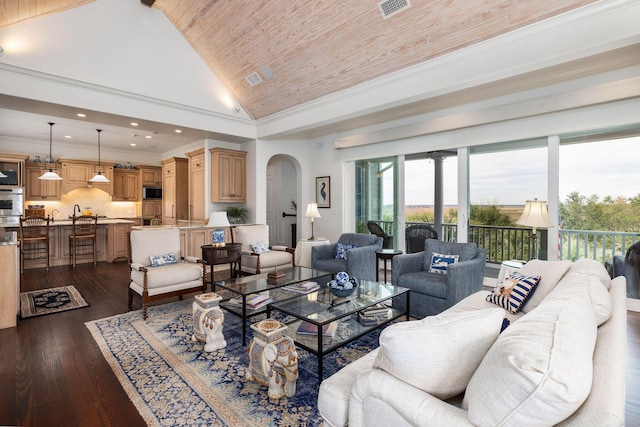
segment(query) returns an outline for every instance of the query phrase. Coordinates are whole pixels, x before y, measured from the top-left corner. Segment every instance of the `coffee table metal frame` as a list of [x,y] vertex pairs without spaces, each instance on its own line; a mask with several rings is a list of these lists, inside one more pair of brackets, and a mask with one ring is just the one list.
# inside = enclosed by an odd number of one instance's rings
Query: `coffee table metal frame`
[[[268,317],[275,310],[299,319],[288,324],[290,335],[297,346],[304,349],[317,356],[318,364],[318,379],[320,383],[323,378],[323,356],[370,332],[383,326],[403,316],[409,321],[410,294],[409,289],[385,283],[361,280],[357,290],[350,296],[346,298],[339,298],[333,295],[329,288],[324,288],[309,294],[303,295],[269,304],[267,313]],[[359,322],[357,317],[359,312],[380,303],[384,303],[403,296],[406,300],[405,304],[406,310],[402,312],[389,306],[390,313],[388,317],[373,325],[364,325]],[[306,321],[316,326],[318,331],[317,335],[304,335],[295,333],[301,321]],[[323,336],[321,327],[335,321],[339,321],[338,331],[333,338]],[[346,334],[340,334],[340,328],[349,332]]]
[[[332,273],[300,266],[294,266],[296,267],[280,270],[287,275],[282,279],[277,281],[272,281],[267,278],[267,273],[256,275],[238,277],[234,279],[228,280],[223,283],[212,281],[211,289],[215,293],[217,287],[230,292],[222,293],[223,299],[218,306],[242,319],[242,328],[243,346],[246,346],[247,324],[247,320],[253,317],[267,312],[267,306],[260,307],[256,309],[247,308],[246,301],[248,296],[254,294],[269,291],[269,296],[275,302],[292,298],[299,296],[299,293],[284,290],[280,288],[288,285],[305,281],[314,281],[325,282],[331,279]],[[234,304],[230,303],[230,299],[237,296],[242,298],[242,304]]]

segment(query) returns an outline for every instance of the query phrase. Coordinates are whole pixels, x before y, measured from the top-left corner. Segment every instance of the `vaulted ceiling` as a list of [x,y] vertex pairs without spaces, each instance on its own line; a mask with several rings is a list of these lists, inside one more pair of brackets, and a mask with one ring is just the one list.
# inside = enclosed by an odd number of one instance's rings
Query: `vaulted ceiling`
[[[210,0],[190,1],[156,0],[152,7],[160,9],[182,34],[218,78],[224,83],[247,112],[255,119],[260,119],[328,94],[340,91],[450,52],[594,2],[594,0],[532,0],[528,1],[496,0],[391,0],[392,4],[410,3],[409,7],[384,19],[377,0]],[[0,29],[31,18],[81,6],[93,0],[0,0]],[[252,87],[246,78],[254,73],[262,81]]]

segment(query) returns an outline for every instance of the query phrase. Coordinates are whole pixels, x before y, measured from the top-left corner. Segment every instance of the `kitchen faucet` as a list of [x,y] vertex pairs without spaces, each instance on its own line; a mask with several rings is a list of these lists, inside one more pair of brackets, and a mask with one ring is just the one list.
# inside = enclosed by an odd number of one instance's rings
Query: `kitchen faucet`
[[81,212],[81,210],[78,204],[76,204],[74,205],[73,216],[75,216],[76,211],[76,207],[77,208],[79,215]]
[[59,210],[57,209],[53,209],[51,212],[51,222],[54,223],[55,219],[55,214],[53,213],[59,213]]

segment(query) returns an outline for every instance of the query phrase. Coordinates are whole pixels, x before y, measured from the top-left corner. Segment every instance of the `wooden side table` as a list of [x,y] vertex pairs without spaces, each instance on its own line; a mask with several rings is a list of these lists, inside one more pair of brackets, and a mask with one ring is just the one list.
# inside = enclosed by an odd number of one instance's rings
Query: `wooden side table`
[[240,259],[241,243],[226,243],[225,246],[203,245],[201,246],[202,252],[202,258],[205,264],[210,265],[210,274],[211,282],[213,282],[213,266],[223,264],[230,263],[230,268],[231,278],[236,278],[237,265]]
[[396,249],[382,249],[376,251],[376,281],[379,281],[379,276],[378,261],[383,259],[384,277],[384,283],[387,283],[387,261],[392,260],[394,256],[404,253],[400,250]]

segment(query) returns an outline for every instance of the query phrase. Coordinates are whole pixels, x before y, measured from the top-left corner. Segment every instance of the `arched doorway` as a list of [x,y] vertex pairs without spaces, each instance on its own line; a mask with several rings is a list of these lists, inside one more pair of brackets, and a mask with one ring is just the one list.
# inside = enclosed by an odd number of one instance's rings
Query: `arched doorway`
[[267,165],[266,177],[267,181],[266,222],[269,226],[270,234],[270,245],[281,245],[294,247],[297,240],[297,216],[301,208],[297,207],[298,183],[297,161],[292,157],[285,155],[276,155],[271,158]]

